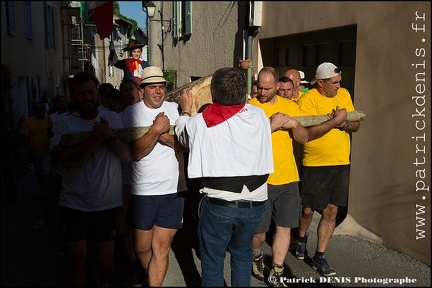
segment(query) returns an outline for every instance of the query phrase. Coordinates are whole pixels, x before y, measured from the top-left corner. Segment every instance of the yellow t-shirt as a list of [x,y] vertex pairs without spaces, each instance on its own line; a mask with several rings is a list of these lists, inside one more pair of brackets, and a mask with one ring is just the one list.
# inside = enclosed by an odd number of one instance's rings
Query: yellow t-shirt
[[[272,133],[272,144],[274,167],[274,173],[270,174],[267,182],[272,185],[281,185],[299,181],[299,177],[296,162],[294,157],[292,141],[293,141],[288,131],[276,131]],[[295,102],[277,95],[277,101],[275,104],[265,103],[261,103],[255,98],[250,99],[249,103],[263,109],[267,117],[271,117],[275,112],[281,112],[293,117],[303,115]]]
[[299,98],[300,98],[303,93],[304,95],[304,92],[300,91],[298,91],[298,93],[297,97],[295,97],[291,98],[292,101],[297,102]]
[[[334,128],[322,137],[308,142],[304,144],[303,165],[306,166],[327,166],[346,165],[350,163],[349,157],[350,151],[350,139],[349,134],[336,128]],[[309,115],[325,115],[329,113],[338,106],[347,110],[347,112],[354,111],[354,107],[349,92],[344,88],[339,88],[335,98],[327,97],[319,93],[317,89],[313,88],[302,95],[297,102],[297,104],[301,110]]]
[[38,157],[43,155],[49,151],[49,145],[50,137],[48,129],[48,118],[46,115],[44,119],[40,120],[33,116],[24,121],[22,126],[21,133],[24,135],[28,136],[29,140],[30,149],[34,156]]

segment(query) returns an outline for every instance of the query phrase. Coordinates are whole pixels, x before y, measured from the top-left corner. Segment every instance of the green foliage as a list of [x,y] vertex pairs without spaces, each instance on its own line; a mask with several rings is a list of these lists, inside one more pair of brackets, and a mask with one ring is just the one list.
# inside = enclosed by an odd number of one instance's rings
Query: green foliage
[[177,71],[172,69],[166,69],[163,73],[164,78],[168,81],[174,83],[176,80]]
[[167,86],[167,92],[169,92],[176,88],[177,88],[177,71],[172,69],[165,69],[163,73],[163,77],[168,81]]

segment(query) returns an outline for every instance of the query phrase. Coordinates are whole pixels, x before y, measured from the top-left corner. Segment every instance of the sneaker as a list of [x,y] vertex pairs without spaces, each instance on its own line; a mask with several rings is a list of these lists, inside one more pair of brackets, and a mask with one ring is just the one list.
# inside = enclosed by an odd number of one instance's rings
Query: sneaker
[[274,287],[288,287],[282,280],[281,282],[281,277],[283,277],[284,269],[283,267],[281,268],[275,266],[270,270],[268,280],[268,285]]
[[40,220],[34,225],[32,227],[33,230],[39,230],[43,228],[48,222],[46,220],[42,219]]
[[325,276],[331,276],[336,275],[336,274],[335,270],[330,267],[327,262],[324,255],[319,257],[318,258],[317,260],[314,256],[312,259],[312,268],[316,270]]
[[303,260],[305,258],[306,254],[306,243],[301,242],[297,241],[296,240],[297,245],[295,253],[296,258]]
[[252,275],[256,278],[261,281],[264,281],[264,268],[263,256],[263,252],[261,251],[259,256],[253,256],[252,263]]

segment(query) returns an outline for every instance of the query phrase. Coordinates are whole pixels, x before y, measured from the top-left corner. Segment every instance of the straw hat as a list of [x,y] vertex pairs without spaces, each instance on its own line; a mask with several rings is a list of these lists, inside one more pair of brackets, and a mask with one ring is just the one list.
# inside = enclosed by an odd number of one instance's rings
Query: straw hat
[[141,48],[146,45],[144,45],[139,42],[135,40],[131,39],[127,46],[121,50],[126,51],[132,51],[139,48]]
[[140,84],[157,83],[165,83],[167,82],[165,78],[163,77],[163,73],[160,67],[154,66],[150,66],[145,68],[144,68]]

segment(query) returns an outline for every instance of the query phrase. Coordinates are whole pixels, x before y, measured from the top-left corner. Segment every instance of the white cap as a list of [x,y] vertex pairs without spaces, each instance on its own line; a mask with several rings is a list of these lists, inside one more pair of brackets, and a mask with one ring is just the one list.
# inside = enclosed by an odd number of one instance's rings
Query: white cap
[[305,80],[305,73],[303,71],[299,70],[298,71],[300,75],[301,80],[300,84],[308,84],[309,82]]
[[323,62],[325,63],[320,64],[317,69],[316,71],[315,78],[310,82],[311,86],[315,84],[317,80],[322,79],[328,79],[337,75],[341,74],[341,72],[339,68],[332,63],[328,62]]

